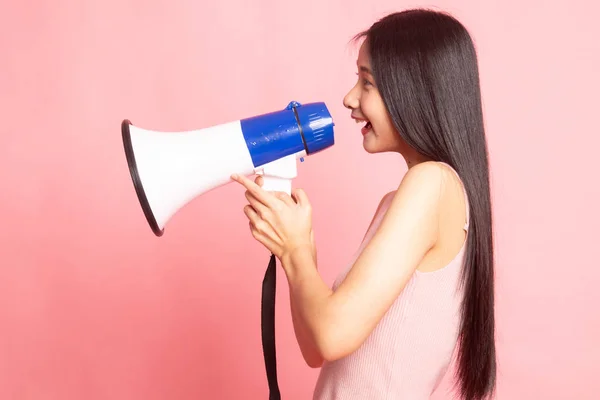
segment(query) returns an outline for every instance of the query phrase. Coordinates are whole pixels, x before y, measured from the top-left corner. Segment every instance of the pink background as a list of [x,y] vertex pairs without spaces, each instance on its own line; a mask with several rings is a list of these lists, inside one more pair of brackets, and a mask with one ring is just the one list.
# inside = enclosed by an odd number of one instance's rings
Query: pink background
[[[363,152],[359,130],[342,107],[342,97],[354,82],[356,48],[348,45],[349,38],[388,12],[427,3],[400,1],[216,1],[62,1],[3,1],[0,14],[0,220],[0,399],[266,399],[267,389],[260,343],[260,287],[269,254],[250,236],[242,209],[245,204],[241,187],[230,185],[194,200],[171,220],[162,239],[154,237],[145,221],[130,180],[119,132],[123,117],[149,129],[194,129],[280,109],[291,101],[326,101],[336,121],[337,146],[302,163],[296,185],[305,188],[313,204],[321,271],[329,284],[355,251],[383,192],[394,188],[405,169],[396,156],[371,156]],[[434,4],[457,15],[474,34],[478,47],[491,158],[497,251],[498,399],[598,399],[599,393],[600,336],[598,236],[600,194],[598,172],[600,67],[598,9],[592,2],[564,1],[541,2],[454,0]],[[280,385],[285,399],[310,399],[317,372],[304,365],[293,335],[285,279],[279,274],[277,328]],[[434,398],[446,398],[447,383]]]

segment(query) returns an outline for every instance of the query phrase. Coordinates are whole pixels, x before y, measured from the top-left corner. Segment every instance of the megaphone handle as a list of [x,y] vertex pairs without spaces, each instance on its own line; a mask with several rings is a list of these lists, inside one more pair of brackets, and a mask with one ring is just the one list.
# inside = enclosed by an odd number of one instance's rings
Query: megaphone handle
[[267,191],[273,191],[284,192],[291,196],[292,185],[292,181],[291,179],[276,177],[268,175],[263,175],[263,183],[262,188]]
[[278,385],[277,374],[275,336],[275,311],[276,289],[276,257],[272,253],[270,259],[263,281],[262,286],[261,311],[261,331],[263,351],[269,389],[269,400],[280,400],[281,397]]

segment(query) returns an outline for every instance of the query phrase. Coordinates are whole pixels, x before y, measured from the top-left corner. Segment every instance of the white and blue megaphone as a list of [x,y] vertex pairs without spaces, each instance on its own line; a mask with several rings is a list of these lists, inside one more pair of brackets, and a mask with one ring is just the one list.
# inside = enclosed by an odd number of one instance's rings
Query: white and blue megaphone
[[161,236],[168,220],[181,208],[197,196],[228,183],[232,174],[264,175],[264,189],[291,193],[292,180],[297,176],[297,160],[334,145],[334,123],[326,105],[320,102],[301,105],[297,102],[292,102],[283,110],[197,130],[178,132],[157,132],[136,127],[128,120],[123,120],[121,128],[123,142],[128,165],[138,198],[146,218],[155,235]]

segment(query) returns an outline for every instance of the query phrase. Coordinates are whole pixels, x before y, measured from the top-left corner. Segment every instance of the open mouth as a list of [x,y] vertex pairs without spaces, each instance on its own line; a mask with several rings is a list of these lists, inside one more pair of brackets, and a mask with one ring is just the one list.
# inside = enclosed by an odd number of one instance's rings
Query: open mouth
[[361,130],[362,134],[365,135],[371,131],[372,129],[372,125],[370,121],[363,118],[352,116],[352,118],[356,120],[354,121],[358,124],[363,123],[365,124]]
[[372,127],[370,120],[369,122],[368,120],[362,129],[361,132],[364,136],[365,135],[371,131]]

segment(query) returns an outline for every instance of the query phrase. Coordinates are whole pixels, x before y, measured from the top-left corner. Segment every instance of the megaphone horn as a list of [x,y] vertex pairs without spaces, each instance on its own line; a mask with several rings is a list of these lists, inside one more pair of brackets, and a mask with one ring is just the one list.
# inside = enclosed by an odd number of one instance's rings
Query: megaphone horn
[[121,128],[124,148],[131,177],[139,201],[147,221],[156,236],[162,236],[165,224],[180,208],[199,195],[231,182],[230,176],[235,173],[241,175],[262,174],[264,178],[264,189],[291,192],[291,182],[297,176],[296,160],[328,148],[334,144],[334,122],[324,102],[302,104],[292,101],[282,110],[197,130],[173,132],[147,130],[136,126],[126,119],[122,121]]

